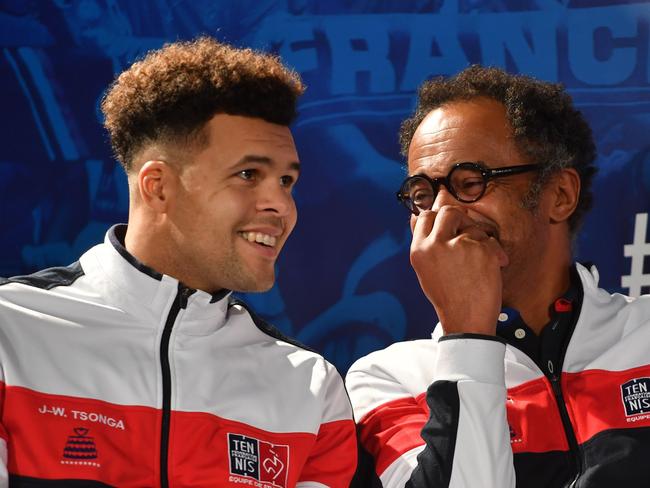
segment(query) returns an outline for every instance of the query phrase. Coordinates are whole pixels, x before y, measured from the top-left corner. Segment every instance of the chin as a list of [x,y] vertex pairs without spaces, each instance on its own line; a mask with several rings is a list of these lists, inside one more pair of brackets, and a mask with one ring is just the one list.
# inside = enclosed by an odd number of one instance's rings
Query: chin
[[274,283],[274,281],[269,281],[271,282],[258,282],[251,286],[250,286],[248,290],[245,291],[249,292],[264,292],[268,291],[273,287]]
[[273,287],[274,283],[275,282],[271,282],[271,283],[265,285],[261,285],[254,291],[259,292],[266,292],[270,290]]
[[236,284],[231,290],[245,293],[264,292],[270,290],[273,286],[275,282],[275,276],[266,277],[252,276],[248,279]]
[[231,290],[233,291],[241,293],[261,293],[269,291],[272,287],[274,285],[269,285],[271,286],[257,286],[239,287],[235,287]]

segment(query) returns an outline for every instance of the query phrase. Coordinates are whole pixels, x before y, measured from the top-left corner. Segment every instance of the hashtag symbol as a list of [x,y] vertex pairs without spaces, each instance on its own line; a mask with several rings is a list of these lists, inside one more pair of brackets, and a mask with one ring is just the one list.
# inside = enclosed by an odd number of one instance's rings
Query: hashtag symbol
[[650,242],[646,242],[648,215],[647,213],[636,214],[634,233],[634,239],[632,244],[624,245],[624,253],[625,257],[631,257],[631,270],[629,275],[622,276],[621,287],[629,288],[630,292],[630,296],[637,297],[641,295],[642,291],[642,287],[650,286],[650,274],[643,274],[644,257],[650,256]]

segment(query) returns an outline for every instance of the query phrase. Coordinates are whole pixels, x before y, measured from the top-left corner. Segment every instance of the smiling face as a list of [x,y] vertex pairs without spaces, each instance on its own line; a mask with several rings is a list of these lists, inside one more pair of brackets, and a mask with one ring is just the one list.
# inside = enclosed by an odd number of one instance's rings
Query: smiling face
[[[410,145],[408,157],[408,175],[423,174],[433,178],[446,176],[453,165],[462,162],[479,162],[489,168],[505,167],[530,163],[518,150],[502,104],[488,98],[477,98],[472,100],[449,103],[430,112],[416,130]],[[487,233],[497,239],[509,258],[509,265],[503,268],[503,304],[512,307],[517,295],[530,287],[543,269],[544,256],[548,245],[549,233],[548,219],[542,207],[532,211],[524,207],[523,202],[535,173],[525,173],[491,180],[481,200],[471,203],[460,203],[442,186],[433,204],[433,210],[437,211],[444,205],[458,206]],[[415,222],[416,216],[411,216],[411,227]]]
[[179,184],[167,211],[166,218],[176,263],[171,274],[191,287],[211,292],[224,288],[239,291],[265,291],[273,285],[275,277],[274,264],[286,240],[296,224],[297,213],[292,191],[299,175],[298,155],[289,128],[254,118],[217,114],[205,126],[208,144],[198,149],[178,175]]

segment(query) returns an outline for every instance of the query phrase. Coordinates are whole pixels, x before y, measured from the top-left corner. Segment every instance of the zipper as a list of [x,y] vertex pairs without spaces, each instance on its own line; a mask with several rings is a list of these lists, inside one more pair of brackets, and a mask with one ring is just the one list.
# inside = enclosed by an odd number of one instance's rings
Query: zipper
[[160,358],[162,377],[162,409],[161,432],[160,459],[160,486],[163,488],[169,488],[168,469],[169,439],[171,408],[171,370],[169,358],[169,344],[172,330],[177,317],[181,309],[186,309],[188,299],[196,290],[190,289],[179,283],[177,294],[171,307],[168,314],[161,338],[160,349]]
[[575,476],[569,487],[574,487],[582,471],[582,462],[580,456],[579,446],[575,434],[566,406],[564,399],[560,381],[560,376],[554,374],[549,378],[555,398],[557,404],[567,440],[569,445],[569,451],[571,455],[572,469]]
[[[552,359],[548,361],[546,370],[543,370],[552,387],[569,447],[571,467],[573,473],[572,480],[567,484],[568,488],[575,488],[583,471],[583,465],[580,448],[576,437],[574,428],[569,415],[563,393],[561,381],[562,373],[567,350],[573,334],[577,320],[580,315],[584,293],[579,279],[575,274],[575,268],[571,279],[572,283],[568,293],[559,300],[563,300],[559,305],[562,309],[558,309],[558,300],[555,301],[554,306],[557,314],[556,324],[562,321],[567,329],[559,353],[555,358],[556,364]],[[566,305],[567,300],[572,306],[567,310]]]

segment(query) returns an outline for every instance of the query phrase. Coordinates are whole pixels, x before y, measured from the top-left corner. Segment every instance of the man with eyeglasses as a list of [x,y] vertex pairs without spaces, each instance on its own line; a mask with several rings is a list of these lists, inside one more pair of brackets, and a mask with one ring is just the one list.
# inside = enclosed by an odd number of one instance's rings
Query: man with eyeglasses
[[561,86],[474,65],[452,78],[427,81],[420,90],[417,110],[401,127],[402,150],[408,158],[408,175],[396,195],[411,213],[412,243],[410,257],[423,291],[432,304],[440,321],[430,339],[399,343],[360,359],[351,367],[346,381],[353,405],[362,447],[374,466],[373,482],[382,487],[435,488],[442,487],[525,488],[647,486],[650,472],[650,296],[634,300],[599,289],[597,268],[572,262],[572,241],[591,202],[595,149],[590,128]]

